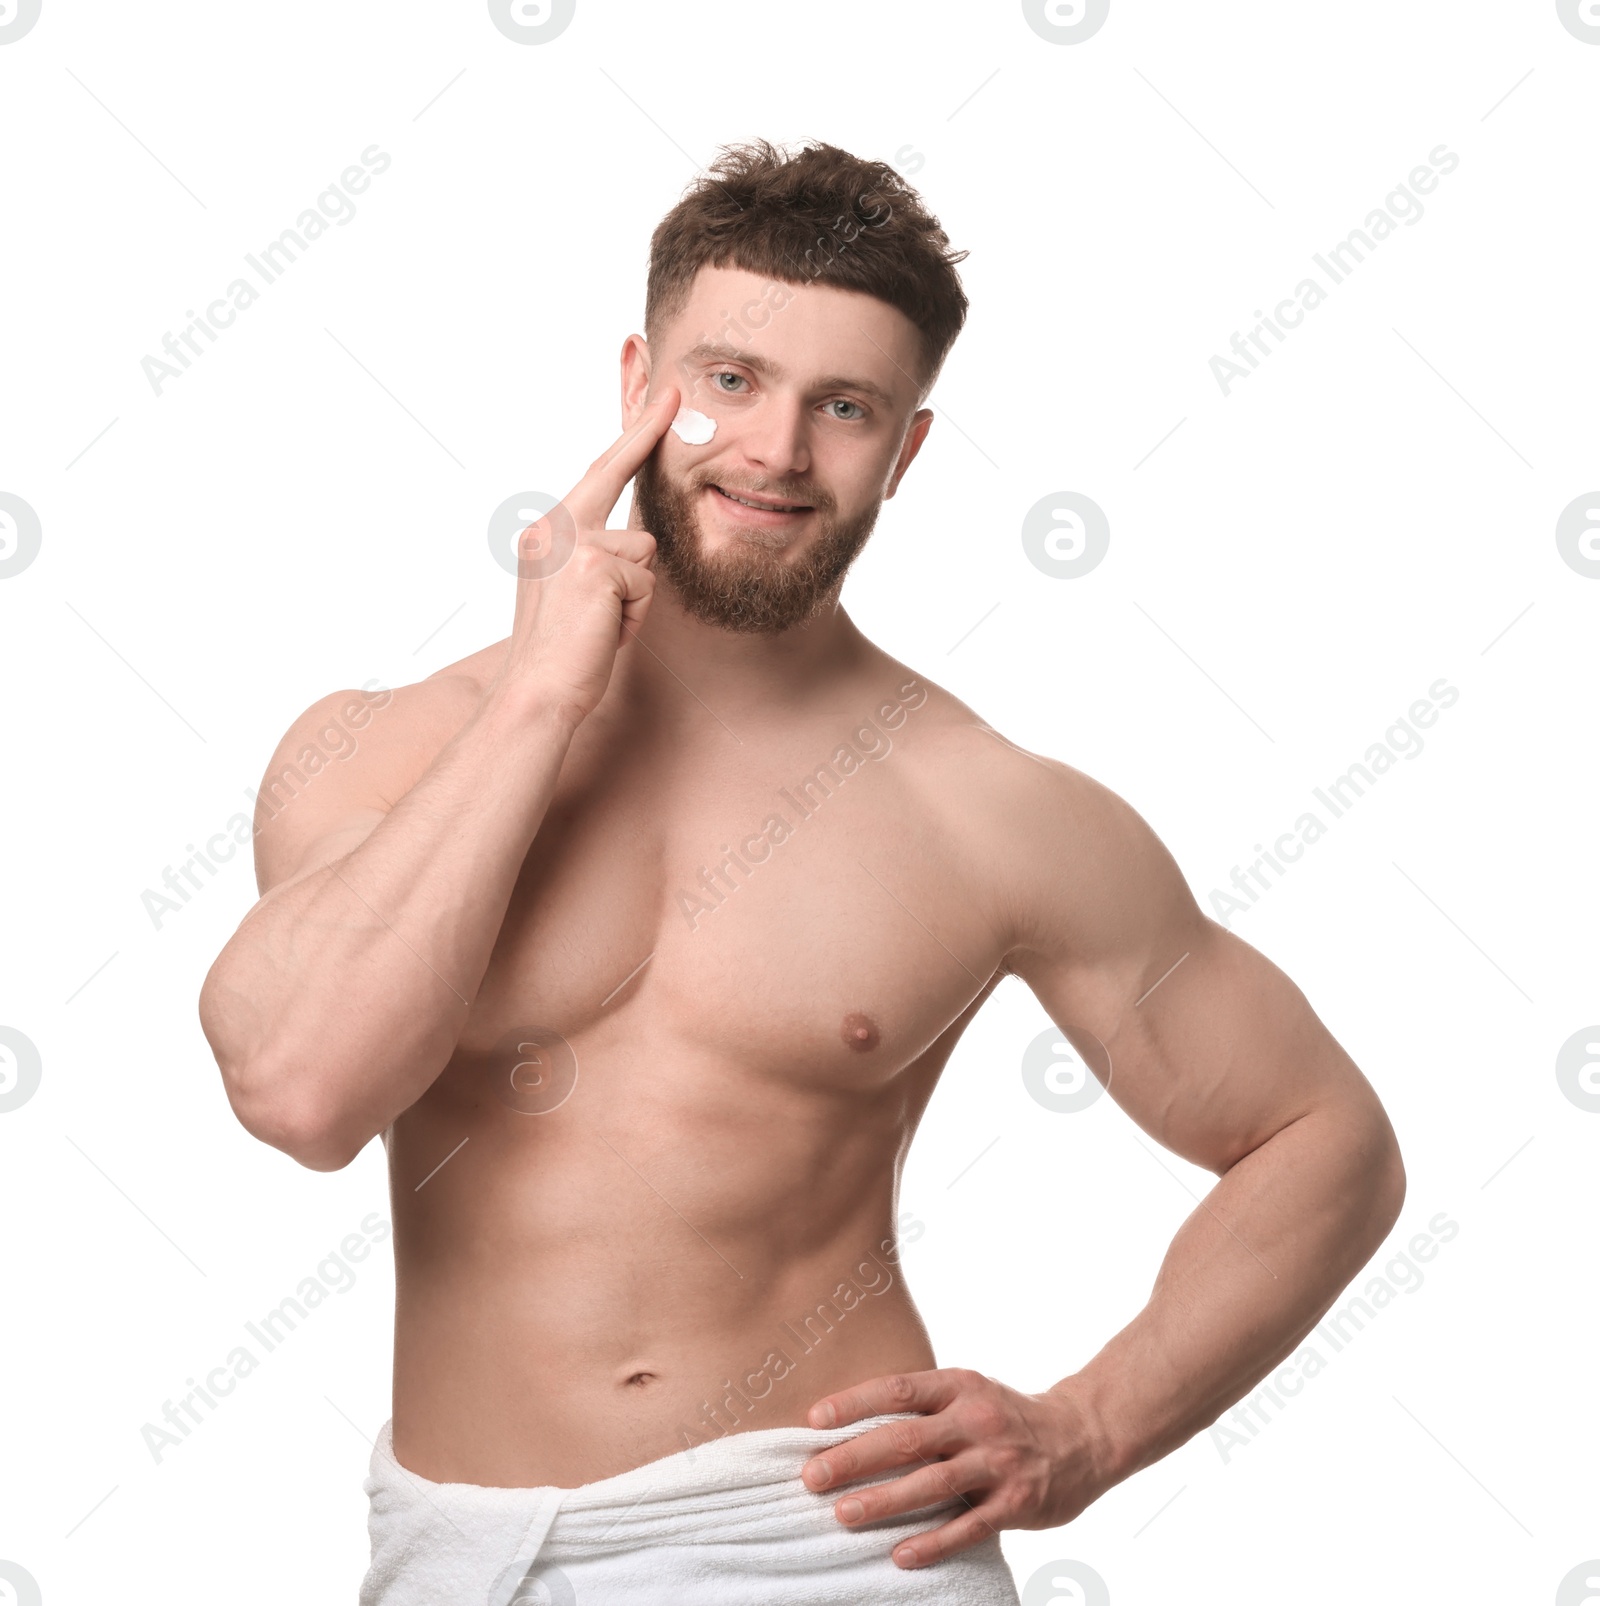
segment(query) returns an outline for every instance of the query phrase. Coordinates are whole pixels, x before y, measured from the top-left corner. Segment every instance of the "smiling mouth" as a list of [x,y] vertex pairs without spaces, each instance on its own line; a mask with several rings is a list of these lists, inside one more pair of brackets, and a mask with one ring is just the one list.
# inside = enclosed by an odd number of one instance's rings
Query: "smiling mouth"
[[771,514],[807,513],[813,510],[809,505],[753,496],[739,495],[727,491],[712,483],[709,488],[723,498],[755,511]]

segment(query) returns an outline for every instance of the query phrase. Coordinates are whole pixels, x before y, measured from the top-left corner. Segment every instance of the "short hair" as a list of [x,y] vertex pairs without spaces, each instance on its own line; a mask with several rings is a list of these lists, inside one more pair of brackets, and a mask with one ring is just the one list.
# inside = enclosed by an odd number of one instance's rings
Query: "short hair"
[[649,340],[686,305],[694,278],[702,266],[734,267],[791,284],[818,283],[871,295],[905,313],[921,334],[919,401],[927,394],[964,323],[968,304],[955,267],[969,252],[952,250],[945,230],[889,164],[860,158],[824,142],[807,142],[791,156],[764,139],[724,146],[706,173],[693,182],[651,235],[644,329]]

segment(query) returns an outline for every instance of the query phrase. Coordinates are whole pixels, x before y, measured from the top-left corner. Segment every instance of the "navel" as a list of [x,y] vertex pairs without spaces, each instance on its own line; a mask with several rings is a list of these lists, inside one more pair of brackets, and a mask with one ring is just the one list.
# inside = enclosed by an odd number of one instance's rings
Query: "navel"
[[852,1012],[844,1017],[841,1027],[841,1039],[853,1050],[865,1052],[878,1047],[881,1035],[876,1022],[869,1016],[860,1012]]

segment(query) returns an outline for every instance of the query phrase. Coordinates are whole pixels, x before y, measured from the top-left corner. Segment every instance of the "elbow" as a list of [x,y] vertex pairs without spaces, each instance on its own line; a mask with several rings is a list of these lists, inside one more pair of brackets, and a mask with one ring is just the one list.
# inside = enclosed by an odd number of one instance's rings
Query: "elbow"
[[256,1112],[252,1120],[240,1119],[253,1136],[288,1155],[305,1168],[320,1172],[332,1172],[346,1168],[365,1145],[367,1138],[352,1135],[346,1126],[318,1110],[283,1105]]
[[1403,1207],[1407,1192],[1407,1177],[1403,1161],[1396,1145],[1391,1166],[1386,1173],[1389,1202],[1388,1209],[1388,1223],[1390,1230],[1397,1221]]
[[255,1134],[308,1169],[321,1172],[334,1172],[348,1167],[366,1144],[366,1138],[353,1138],[346,1132],[329,1123],[292,1121]]
[[1371,1164],[1371,1194],[1380,1240],[1387,1237],[1398,1221],[1407,1195],[1407,1174],[1396,1134],[1386,1115],[1380,1111],[1374,1134]]
[[254,1138],[284,1153],[308,1169],[323,1172],[342,1170],[352,1162],[371,1136],[352,1133],[348,1119],[329,1107],[326,1101],[293,1089],[291,1080],[278,1073],[247,1067],[239,1068],[232,1076],[224,1066],[224,1080],[231,1107],[240,1123]]
[[285,1062],[283,1055],[246,1041],[220,997],[215,965],[203,988],[200,1003],[201,1025],[220,1071],[229,1105],[238,1121],[252,1136],[288,1155],[309,1170],[334,1171],[348,1166],[373,1134],[352,1132],[349,1112],[337,1109],[323,1091],[315,1087],[299,1066]]

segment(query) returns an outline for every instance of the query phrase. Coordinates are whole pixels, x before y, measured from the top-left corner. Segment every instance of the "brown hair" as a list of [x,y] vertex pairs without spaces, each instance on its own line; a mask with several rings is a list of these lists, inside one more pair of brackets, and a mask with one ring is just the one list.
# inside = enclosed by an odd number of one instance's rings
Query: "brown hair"
[[954,268],[969,253],[950,249],[947,234],[888,163],[863,160],[834,145],[809,141],[791,156],[764,140],[724,146],[705,175],[692,183],[652,235],[645,310],[646,337],[650,339],[687,304],[691,284],[702,266],[734,267],[791,284],[817,283],[869,294],[903,312],[920,330],[922,354],[918,402],[927,394],[964,322],[968,303]]

